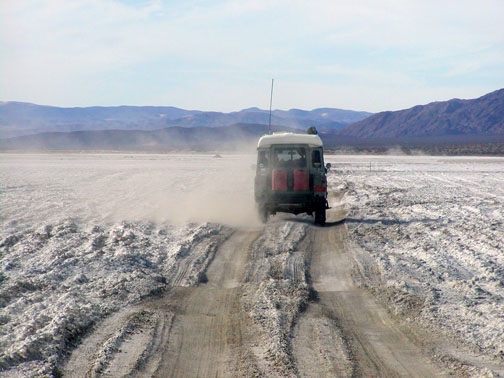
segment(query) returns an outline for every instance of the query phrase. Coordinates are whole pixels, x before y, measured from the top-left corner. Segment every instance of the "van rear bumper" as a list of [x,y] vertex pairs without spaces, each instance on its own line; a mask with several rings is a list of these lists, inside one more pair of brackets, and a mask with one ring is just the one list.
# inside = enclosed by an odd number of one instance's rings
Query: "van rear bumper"
[[263,203],[264,207],[273,213],[278,212],[285,212],[297,214],[305,212],[310,213],[325,208],[327,203],[325,195],[318,195],[310,192],[306,193],[278,193],[273,192],[268,196],[268,200]]

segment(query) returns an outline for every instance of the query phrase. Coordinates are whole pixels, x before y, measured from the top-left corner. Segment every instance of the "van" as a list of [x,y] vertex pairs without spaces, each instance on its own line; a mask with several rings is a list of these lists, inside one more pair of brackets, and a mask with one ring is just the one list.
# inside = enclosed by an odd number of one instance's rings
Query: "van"
[[259,215],[262,221],[266,222],[269,216],[281,212],[296,214],[305,213],[314,216],[315,224],[324,225],[326,220],[326,209],[328,209],[327,194],[327,182],[326,175],[331,163],[324,165],[323,144],[321,139],[311,128],[311,134],[277,133],[262,136],[258,141],[257,150],[257,160],[255,182],[255,199]]

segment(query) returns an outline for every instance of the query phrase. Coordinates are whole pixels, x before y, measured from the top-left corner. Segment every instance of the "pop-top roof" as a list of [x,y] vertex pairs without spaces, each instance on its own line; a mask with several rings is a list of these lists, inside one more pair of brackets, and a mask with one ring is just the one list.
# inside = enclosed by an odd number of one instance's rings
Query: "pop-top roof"
[[282,133],[275,133],[271,135],[264,135],[259,139],[257,148],[266,148],[272,145],[281,144],[307,144],[311,147],[321,147],[323,144],[321,139],[318,135],[306,134],[301,134],[289,133],[286,132]]

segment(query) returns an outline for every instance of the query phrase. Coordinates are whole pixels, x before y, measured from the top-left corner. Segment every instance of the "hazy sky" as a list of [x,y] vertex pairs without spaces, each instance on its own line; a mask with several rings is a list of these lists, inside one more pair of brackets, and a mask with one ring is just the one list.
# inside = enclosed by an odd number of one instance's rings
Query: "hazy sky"
[[274,109],[331,107],[371,111],[394,110],[454,97],[475,98],[504,86],[504,0],[410,0],[352,1],[309,0],[303,1],[273,0],[183,1],[86,0],[0,0],[0,101],[22,101],[62,106],[119,105],[168,105],[191,109],[231,111],[254,106],[268,109],[271,78],[275,78]]

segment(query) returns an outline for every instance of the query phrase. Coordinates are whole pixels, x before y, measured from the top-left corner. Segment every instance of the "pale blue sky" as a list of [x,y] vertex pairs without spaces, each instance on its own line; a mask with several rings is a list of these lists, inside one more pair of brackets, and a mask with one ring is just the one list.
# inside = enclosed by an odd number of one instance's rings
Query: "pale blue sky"
[[165,1],[101,0],[1,0],[0,5],[0,101],[23,101],[59,106],[126,105],[168,105],[191,109],[231,111],[253,106],[268,108],[270,79],[275,78],[274,109],[331,107],[371,111],[394,110],[455,97],[474,98],[504,86],[504,0],[346,1],[313,0],[307,1],[270,0],[214,1],[209,0]]

